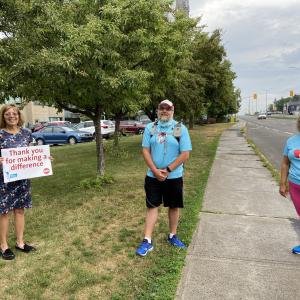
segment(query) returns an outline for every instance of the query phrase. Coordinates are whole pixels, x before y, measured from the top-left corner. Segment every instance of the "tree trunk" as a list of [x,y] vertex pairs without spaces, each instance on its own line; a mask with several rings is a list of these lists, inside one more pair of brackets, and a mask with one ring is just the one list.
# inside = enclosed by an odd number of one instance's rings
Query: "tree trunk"
[[119,146],[119,142],[120,128],[120,119],[121,119],[119,115],[116,115],[115,120],[115,125],[114,142],[114,148],[116,151]]
[[97,176],[103,176],[105,171],[105,161],[103,145],[103,141],[101,131],[101,111],[102,110],[98,109],[96,114],[93,120],[94,121],[95,131],[96,145],[97,165]]
[[147,116],[148,116],[151,121],[155,121],[156,117],[156,108],[152,108],[151,110],[146,110],[145,112]]
[[192,130],[193,129],[194,121],[194,114],[192,113],[190,113],[189,120],[189,129]]

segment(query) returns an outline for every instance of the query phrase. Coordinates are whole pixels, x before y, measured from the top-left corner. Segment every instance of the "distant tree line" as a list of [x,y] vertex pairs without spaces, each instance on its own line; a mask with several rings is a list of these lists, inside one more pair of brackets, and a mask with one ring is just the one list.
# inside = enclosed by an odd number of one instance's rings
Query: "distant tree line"
[[300,100],[300,95],[295,95],[292,97],[281,98],[280,100],[276,100],[275,98],[274,103],[274,104],[276,108],[277,112],[278,111],[284,112],[283,111],[286,105],[290,102],[296,101],[299,102]]
[[97,175],[104,175],[105,164],[101,134],[100,119],[103,112],[113,117],[116,121],[116,131],[120,120],[126,114],[143,110],[154,120],[158,102],[165,98],[170,98],[175,103],[177,116],[188,121],[191,129],[196,120],[205,116],[221,119],[228,114],[238,113],[240,105],[240,91],[234,87],[235,74],[232,70],[223,45],[220,31],[216,30],[211,34],[206,33],[198,24],[200,20],[187,17],[183,12],[173,10],[170,0],[87,0],[83,1],[75,0],[1,0],[0,5],[0,31],[3,36],[0,40],[0,100],[4,101],[9,97],[20,97],[26,101],[36,101],[85,115],[94,121],[96,132],[97,162]]

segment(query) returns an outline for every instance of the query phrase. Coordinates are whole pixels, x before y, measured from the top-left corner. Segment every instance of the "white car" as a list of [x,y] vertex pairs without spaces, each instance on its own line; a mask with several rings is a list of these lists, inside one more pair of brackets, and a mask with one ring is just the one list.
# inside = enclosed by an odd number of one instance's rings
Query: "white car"
[[[114,133],[115,129],[115,126],[113,122],[108,120],[101,120],[101,133],[103,138],[107,138],[111,137]],[[79,130],[92,133],[95,138],[95,129],[93,121],[83,121],[85,122],[81,122],[75,126],[74,127]]]
[[268,116],[264,113],[260,113],[257,118],[258,119],[266,119],[267,117]]

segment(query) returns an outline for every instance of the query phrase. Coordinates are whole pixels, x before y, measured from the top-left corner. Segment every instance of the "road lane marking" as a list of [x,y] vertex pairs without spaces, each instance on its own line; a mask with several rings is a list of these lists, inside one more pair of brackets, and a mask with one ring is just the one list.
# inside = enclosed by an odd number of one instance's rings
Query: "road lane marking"
[[283,133],[289,135],[294,135],[295,133],[281,131],[281,130],[265,126],[266,125],[261,125],[255,122],[251,121],[246,121],[249,125],[251,124],[253,126],[253,125],[257,127],[252,127],[251,127],[252,131],[253,129],[266,128],[264,129],[272,130],[279,133]]

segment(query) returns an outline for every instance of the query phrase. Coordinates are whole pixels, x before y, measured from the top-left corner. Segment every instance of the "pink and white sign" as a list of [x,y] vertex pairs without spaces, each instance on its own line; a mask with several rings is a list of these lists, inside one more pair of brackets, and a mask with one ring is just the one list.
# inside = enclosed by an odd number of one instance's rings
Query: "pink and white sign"
[[50,157],[50,150],[49,145],[45,145],[41,146],[34,146],[15,148],[1,149],[1,156],[4,158],[3,163],[3,175],[5,183],[19,180],[32,178],[52,175],[52,167]]

